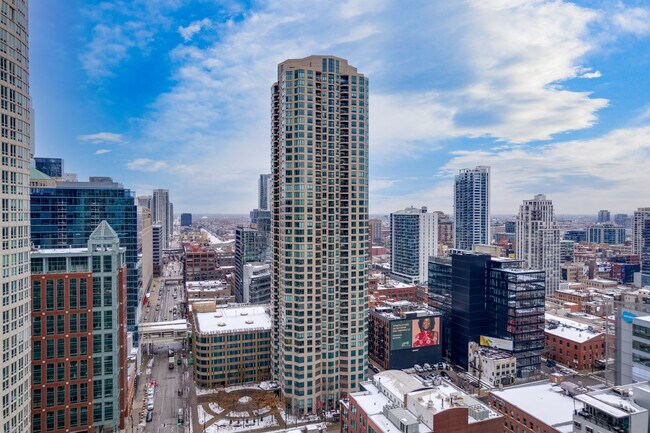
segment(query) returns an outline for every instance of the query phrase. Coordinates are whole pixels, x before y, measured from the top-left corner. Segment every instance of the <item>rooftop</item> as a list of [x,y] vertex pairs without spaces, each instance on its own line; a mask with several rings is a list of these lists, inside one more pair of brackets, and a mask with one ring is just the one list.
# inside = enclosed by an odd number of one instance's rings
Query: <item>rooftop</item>
[[647,409],[636,403],[635,399],[642,397],[642,401],[647,399],[650,394],[650,386],[646,382],[625,386],[615,387],[603,390],[600,390],[577,396],[576,399],[590,406],[600,410],[616,418],[623,418],[636,413],[647,412]]
[[553,385],[550,381],[543,381],[507,388],[502,391],[490,391],[494,398],[501,399],[517,407],[532,416],[564,433],[569,433],[573,431],[573,420],[574,408],[578,410],[583,407],[583,403],[567,395],[561,387]]
[[215,312],[195,313],[195,322],[198,328],[195,332],[207,334],[212,334],[242,332],[257,330],[271,330],[271,321],[269,316],[266,311],[266,306],[251,306],[247,305],[234,307],[217,308]]
[[545,317],[547,321],[545,332],[552,335],[579,343],[583,343],[603,333],[595,330],[593,327],[567,318],[546,314]]

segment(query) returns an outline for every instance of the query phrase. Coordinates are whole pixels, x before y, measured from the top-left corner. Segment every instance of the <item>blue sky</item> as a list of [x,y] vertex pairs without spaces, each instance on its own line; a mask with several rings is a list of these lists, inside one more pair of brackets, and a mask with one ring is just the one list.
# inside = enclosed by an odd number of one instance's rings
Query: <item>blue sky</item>
[[346,58],[370,79],[370,213],[386,213],[411,205],[451,212],[453,174],[460,168],[488,165],[492,166],[492,211],[496,214],[515,214],[521,201],[541,192],[553,200],[558,214],[593,214],[604,208],[627,213],[650,202],[650,9],[645,1],[446,0],[442,1],[336,1],[78,0],[30,0],[31,91],[36,112],[36,155],[65,158],[66,170],[85,178],[91,175],[108,175],[142,195],[157,187],[168,188],[176,212],[246,213],[256,205],[257,174],[270,171],[270,91],[279,61],[316,54],[329,54]]

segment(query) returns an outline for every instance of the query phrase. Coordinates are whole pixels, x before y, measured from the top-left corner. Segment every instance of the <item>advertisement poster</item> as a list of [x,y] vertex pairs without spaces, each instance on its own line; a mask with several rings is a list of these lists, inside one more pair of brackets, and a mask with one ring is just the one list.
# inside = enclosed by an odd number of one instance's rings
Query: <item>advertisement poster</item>
[[440,339],[439,318],[427,317],[418,319],[412,321],[412,334],[413,338],[412,343],[412,348],[432,346],[439,344]]

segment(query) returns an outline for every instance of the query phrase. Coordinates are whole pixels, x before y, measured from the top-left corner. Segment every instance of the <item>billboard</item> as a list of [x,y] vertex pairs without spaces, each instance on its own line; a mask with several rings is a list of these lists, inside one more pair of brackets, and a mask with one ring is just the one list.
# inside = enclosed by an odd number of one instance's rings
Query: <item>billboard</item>
[[513,350],[513,341],[505,339],[480,335],[480,345],[483,346],[506,350],[511,351]]
[[390,350],[394,350],[411,349],[432,346],[436,346],[440,344],[440,317],[424,317],[411,320],[396,321],[391,323]]

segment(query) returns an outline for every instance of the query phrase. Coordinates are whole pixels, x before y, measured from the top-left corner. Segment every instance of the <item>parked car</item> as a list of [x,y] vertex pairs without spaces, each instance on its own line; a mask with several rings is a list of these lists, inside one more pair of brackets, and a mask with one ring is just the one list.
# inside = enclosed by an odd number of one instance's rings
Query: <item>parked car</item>
[[182,425],[184,422],[184,415],[183,410],[181,407],[178,411],[178,424]]
[[440,377],[441,376],[445,378],[448,379],[450,378],[449,374],[445,371],[441,371],[440,373]]
[[424,371],[431,371],[432,369],[433,368],[429,365],[431,364],[425,363],[423,366]]
[[182,396],[183,393],[181,388],[179,388],[177,394],[179,395],[177,396]]
[[436,367],[437,369],[442,370],[444,369],[444,363],[440,362],[436,365]]
[[149,411],[153,411],[154,407],[154,403],[153,399],[149,399],[147,403],[147,410]]
[[149,410],[147,412],[146,418],[146,422],[151,422],[153,418],[153,411]]
[[419,373],[423,372],[424,371],[422,367],[420,365],[416,364],[415,366],[414,364],[414,370]]

